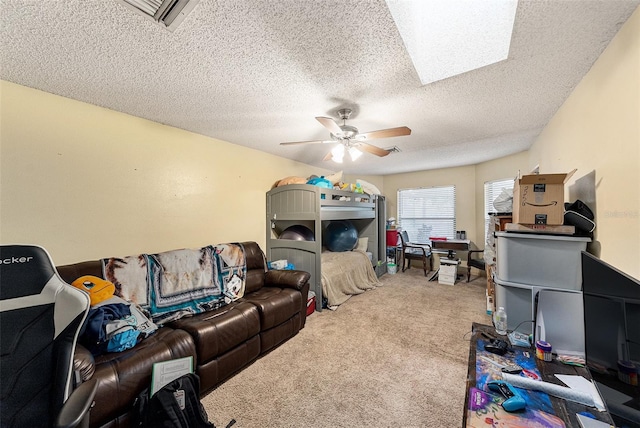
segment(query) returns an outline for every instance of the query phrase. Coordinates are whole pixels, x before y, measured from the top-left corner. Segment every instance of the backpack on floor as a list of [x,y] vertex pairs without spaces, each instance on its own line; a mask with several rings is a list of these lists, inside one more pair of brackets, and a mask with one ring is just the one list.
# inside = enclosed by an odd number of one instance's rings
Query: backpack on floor
[[149,398],[149,388],[145,389],[137,398],[134,407],[137,412],[137,420],[134,426],[142,428],[216,428],[208,419],[208,416],[199,399],[200,381],[196,374],[190,373],[173,380]]

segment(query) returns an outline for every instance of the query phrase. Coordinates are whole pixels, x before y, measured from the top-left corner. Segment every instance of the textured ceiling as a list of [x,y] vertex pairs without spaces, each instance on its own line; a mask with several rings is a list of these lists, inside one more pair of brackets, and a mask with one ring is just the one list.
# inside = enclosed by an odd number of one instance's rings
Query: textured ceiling
[[[0,27],[1,78],[9,81],[321,167],[356,174],[387,174],[473,164],[526,150],[637,6],[640,0],[520,0],[508,60],[422,87],[384,0],[357,1],[353,0],[202,0],[173,33],[113,0],[1,0]],[[355,110],[348,123],[363,132],[408,125],[413,135],[371,141],[381,147],[398,146],[401,151],[381,159],[366,153],[358,160],[340,165],[322,160],[330,145],[280,146],[285,141],[328,139],[328,133],[313,117],[322,116],[337,117],[336,111],[345,106]]]

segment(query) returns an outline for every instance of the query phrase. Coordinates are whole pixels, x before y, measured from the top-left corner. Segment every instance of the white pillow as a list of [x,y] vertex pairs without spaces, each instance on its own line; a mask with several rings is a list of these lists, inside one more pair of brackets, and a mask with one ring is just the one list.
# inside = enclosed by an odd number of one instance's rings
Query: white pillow
[[332,185],[335,185],[342,181],[343,173],[343,171],[340,171],[333,174],[325,176],[326,179],[330,181]]
[[366,181],[359,179],[358,178],[355,182],[361,186],[364,192],[370,195],[381,195],[381,193],[379,189],[374,185]]
[[368,247],[368,237],[362,237],[364,238],[359,238],[355,249],[361,251],[366,252]]

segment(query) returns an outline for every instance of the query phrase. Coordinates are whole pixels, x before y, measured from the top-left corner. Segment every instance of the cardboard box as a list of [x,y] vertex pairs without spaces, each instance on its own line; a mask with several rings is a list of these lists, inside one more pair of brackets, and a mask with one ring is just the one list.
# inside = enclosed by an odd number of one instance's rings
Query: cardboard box
[[487,310],[487,315],[492,315],[495,309],[495,284],[493,276],[493,273],[495,269],[495,265],[490,264],[486,266],[487,280],[487,286],[485,294],[486,294]]
[[562,225],[564,220],[564,185],[576,171],[575,169],[567,174],[541,174],[525,175],[517,179],[514,184],[513,197],[513,222],[523,224]]
[[488,315],[492,315],[494,311],[494,299],[493,295],[488,294],[488,292],[486,292],[486,314]]
[[555,225],[533,224],[525,224],[507,223],[504,230],[511,232],[527,233],[546,234],[575,235],[575,226],[571,225]]
[[495,285],[493,277],[493,273],[495,269],[495,265],[486,265],[487,285],[486,291],[489,296],[494,297],[495,289]]

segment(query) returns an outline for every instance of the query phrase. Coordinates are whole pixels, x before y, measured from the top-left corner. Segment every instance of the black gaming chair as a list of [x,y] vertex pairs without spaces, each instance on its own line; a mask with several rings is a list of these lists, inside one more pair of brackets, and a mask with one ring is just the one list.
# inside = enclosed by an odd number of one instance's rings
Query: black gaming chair
[[95,380],[84,383],[72,392],[73,356],[79,331],[89,309],[89,298],[87,294],[67,284],[60,279],[47,252],[42,247],[22,245],[0,246],[0,372],[2,381],[0,387],[0,426],[4,428],[15,427],[87,427],[89,421],[88,414],[94,398],[97,385]]

